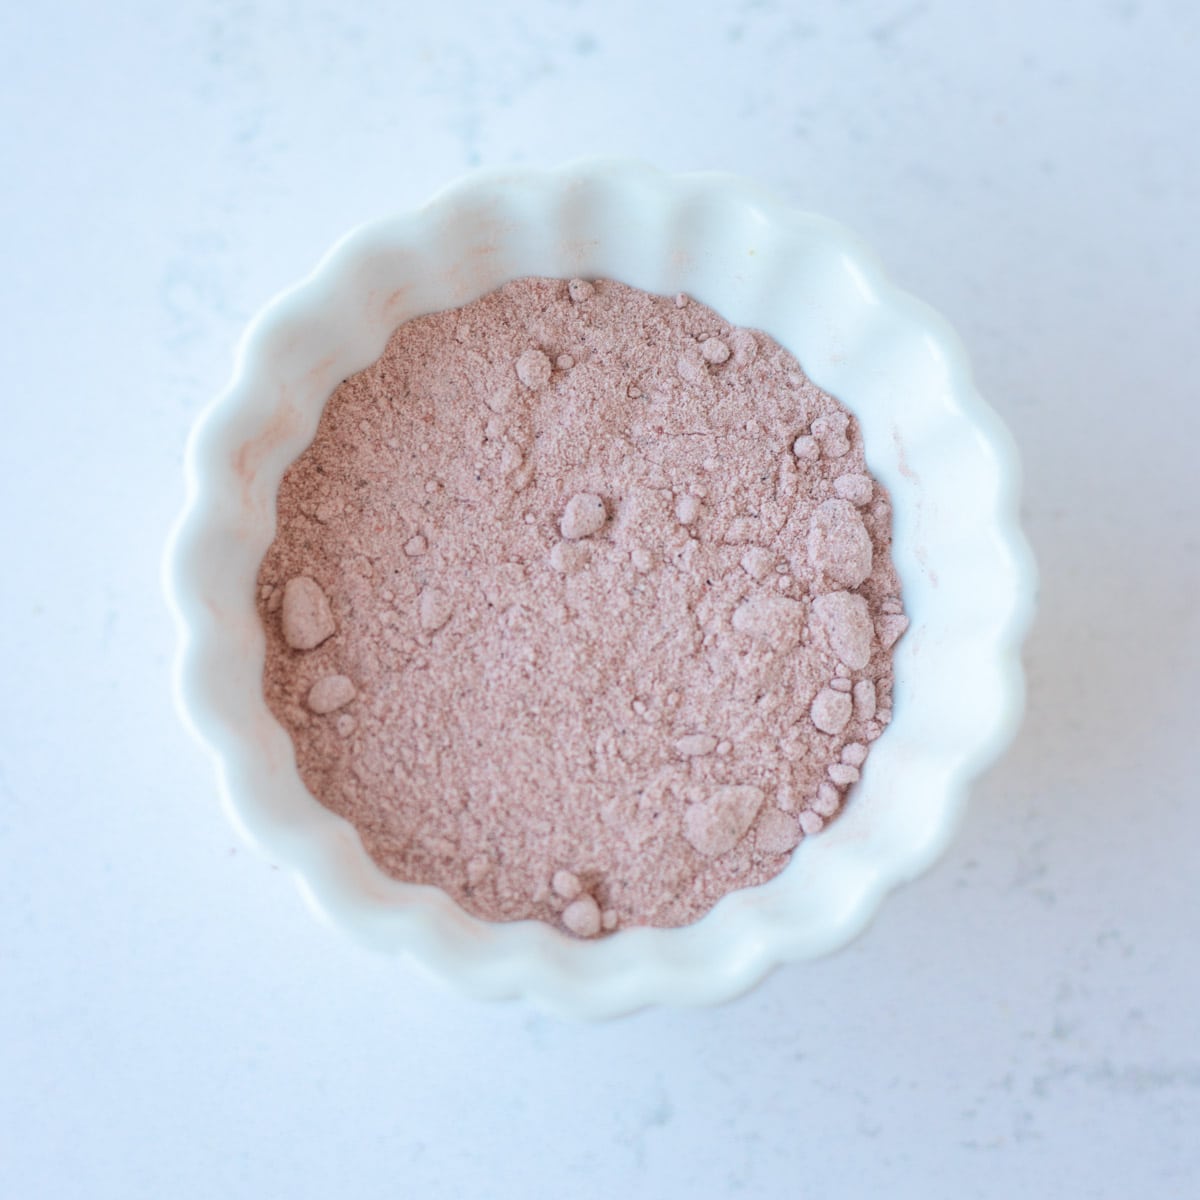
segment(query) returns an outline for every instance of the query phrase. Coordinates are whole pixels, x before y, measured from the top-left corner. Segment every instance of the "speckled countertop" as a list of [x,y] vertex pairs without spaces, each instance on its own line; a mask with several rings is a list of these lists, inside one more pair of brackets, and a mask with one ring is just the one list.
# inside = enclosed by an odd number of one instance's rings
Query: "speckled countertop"
[[[1193,483],[1200,422],[1194,379],[1200,276],[1197,224],[1200,9],[1185,3],[847,3],[842,5],[565,3],[407,5],[269,3],[10,5],[0,18],[1,346],[6,376],[0,474],[4,586],[0,586],[0,1195],[107,1198],[600,1196],[1187,1197],[1200,1188],[1200,820],[1195,749],[1200,671],[1200,506]],[[972,348],[982,389],[1014,429],[1026,462],[1028,527],[1043,570],[1041,617],[1030,643],[1031,713],[1017,745],[978,788],[961,839],[936,871],[892,899],[866,936],[832,960],[779,972],[744,1001],[713,1011],[645,1014],[599,1028],[564,1025],[519,1006],[487,1008],[453,999],[399,965],[351,948],[313,922],[282,875],[237,844],[216,804],[210,770],[172,715],[165,681],[173,634],[157,588],[158,554],[181,495],[181,444],[194,415],[226,377],[232,345],[248,316],[356,221],[415,203],[472,164],[547,163],[589,152],[634,154],[671,168],[716,166],[751,175],[861,231],[904,284],[949,314]]]

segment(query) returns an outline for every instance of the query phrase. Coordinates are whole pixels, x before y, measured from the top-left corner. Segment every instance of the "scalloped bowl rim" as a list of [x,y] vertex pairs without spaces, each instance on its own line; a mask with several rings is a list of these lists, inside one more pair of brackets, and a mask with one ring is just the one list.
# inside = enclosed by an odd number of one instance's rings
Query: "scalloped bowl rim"
[[[550,170],[480,170],[448,187],[415,212],[366,224],[340,239],[305,280],[276,297],[252,320],[239,344],[231,384],[199,415],[186,448],[187,499],[164,558],[164,584],[180,637],[174,679],[177,710],[215,762],[225,810],[244,837],[293,875],[316,912],[362,944],[407,955],[429,973],[479,998],[527,997],[550,1012],[581,1017],[611,1017],[651,1004],[713,1004],[746,991],[776,965],[837,950],[861,931],[889,890],[921,873],[941,854],[959,824],[969,783],[1006,748],[1018,725],[1025,700],[1019,650],[1032,616],[1037,573],[1018,521],[1019,466],[1012,437],[974,388],[964,348],[943,318],[889,282],[876,258],[853,234],[828,219],[796,210],[745,180],[717,173],[668,175],[638,163],[591,159]],[[341,377],[374,361],[393,328],[421,312],[463,304],[508,278],[532,274],[611,276],[653,292],[687,291],[735,324],[755,324],[794,351],[808,375],[854,410],[863,428],[871,470],[891,490],[896,523],[894,551],[913,628],[896,649],[896,714],[845,811],[820,837],[805,839],[784,872],[764,886],[732,893],[696,924],[678,929],[627,929],[597,943],[581,943],[538,921],[490,924],[471,917],[437,889],[390,880],[370,861],[352,827],[320,806],[302,787],[286,735],[251,684],[262,675],[263,643],[247,578],[273,535],[274,496],[282,471],[310,439],[325,399]],[[967,654],[966,714],[957,722],[924,676]],[[385,297],[388,270],[409,282]],[[905,825],[895,814],[905,804],[920,816]],[[907,460],[928,447],[920,475]],[[908,707],[915,713],[908,742],[903,731]],[[313,362],[323,336],[334,349]]]

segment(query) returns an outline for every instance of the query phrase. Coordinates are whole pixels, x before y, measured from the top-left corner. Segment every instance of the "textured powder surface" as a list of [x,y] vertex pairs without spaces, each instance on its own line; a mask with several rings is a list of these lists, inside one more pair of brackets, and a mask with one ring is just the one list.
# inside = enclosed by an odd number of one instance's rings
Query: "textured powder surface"
[[327,404],[313,445],[288,469],[278,496],[278,533],[260,568],[259,604],[267,635],[265,698],[292,736],[301,774],[314,797],[355,824],[371,857],[396,878],[438,885],[468,910],[490,920],[542,918],[585,938],[628,925],[678,925],[696,920],[727,892],[772,878],[799,842],[836,815],[890,714],[891,647],[905,627],[890,551],[890,503],[866,470],[858,424],[775,343],[683,297],[659,298],[610,281],[521,279],[463,308],[410,321],[395,333],[380,361],[341,384]]

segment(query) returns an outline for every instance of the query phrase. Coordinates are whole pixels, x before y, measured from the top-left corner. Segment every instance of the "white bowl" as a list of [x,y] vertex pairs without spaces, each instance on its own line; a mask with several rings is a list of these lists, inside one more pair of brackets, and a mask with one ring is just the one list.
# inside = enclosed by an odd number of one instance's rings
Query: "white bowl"
[[[1032,613],[1035,568],[1017,522],[1018,465],[1012,439],[974,389],[963,348],[944,320],[888,282],[873,255],[845,228],[789,207],[744,181],[713,174],[669,175],[628,163],[586,162],[557,170],[478,173],[443,192],[420,210],[360,228],[338,243],[305,281],[271,302],[242,339],[231,384],[197,421],[187,452],[187,502],[167,553],[167,588],[182,637],[176,676],[178,707],[217,764],[224,804],[241,833],[293,874],[317,911],[359,941],[408,957],[471,995],[492,998],[524,996],[558,1013],[597,1017],[621,1014],[648,1004],[710,1004],[742,993],[777,964],[827,953],[859,933],[887,890],[925,870],[948,843],[963,810],[968,782],[1000,753],[1015,731],[1024,698],[1018,648]],[[730,894],[692,927],[627,929],[599,942],[577,942],[541,922],[489,924],[466,914],[438,889],[391,880],[370,860],[353,828],[312,799],[299,777],[289,737],[264,705],[264,637],[254,604],[256,571],[275,531],[275,496],[284,470],[312,440],[325,400],[341,380],[376,360],[396,326],[417,315],[464,304],[515,277],[609,277],[657,294],[686,292],[733,322],[765,331],[794,353],[813,381],[847,405],[861,421],[869,467],[891,492],[895,512],[894,555],[912,628],[896,649],[893,722],[875,748],[843,814],[824,833],[804,840],[786,869],[767,885]]]

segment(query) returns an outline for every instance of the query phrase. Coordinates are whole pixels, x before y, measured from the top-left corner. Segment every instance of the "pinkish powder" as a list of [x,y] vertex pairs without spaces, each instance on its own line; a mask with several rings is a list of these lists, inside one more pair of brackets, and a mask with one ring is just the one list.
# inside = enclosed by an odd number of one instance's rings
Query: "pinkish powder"
[[684,298],[658,298],[614,282],[520,279],[463,308],[413,320],[396,331],[380,361],[341,384],[327,404],[314,442],[286,473],[278,497],[278,533],[260,568],[260,607],[267,635],[265,698],[292,736],[303,781],[323,804],[352,821],[378,865],[397,878],[438,885],[468,910],[492,921],[537,917],[585,937],[632,925],[674,926],[696,920],[727,892],[771,879],[803,836],[818,832],[839,810],[890,710],[892,644],[904,625],[889,549],[889,498],[867,473],[857,423],[774,342]]

